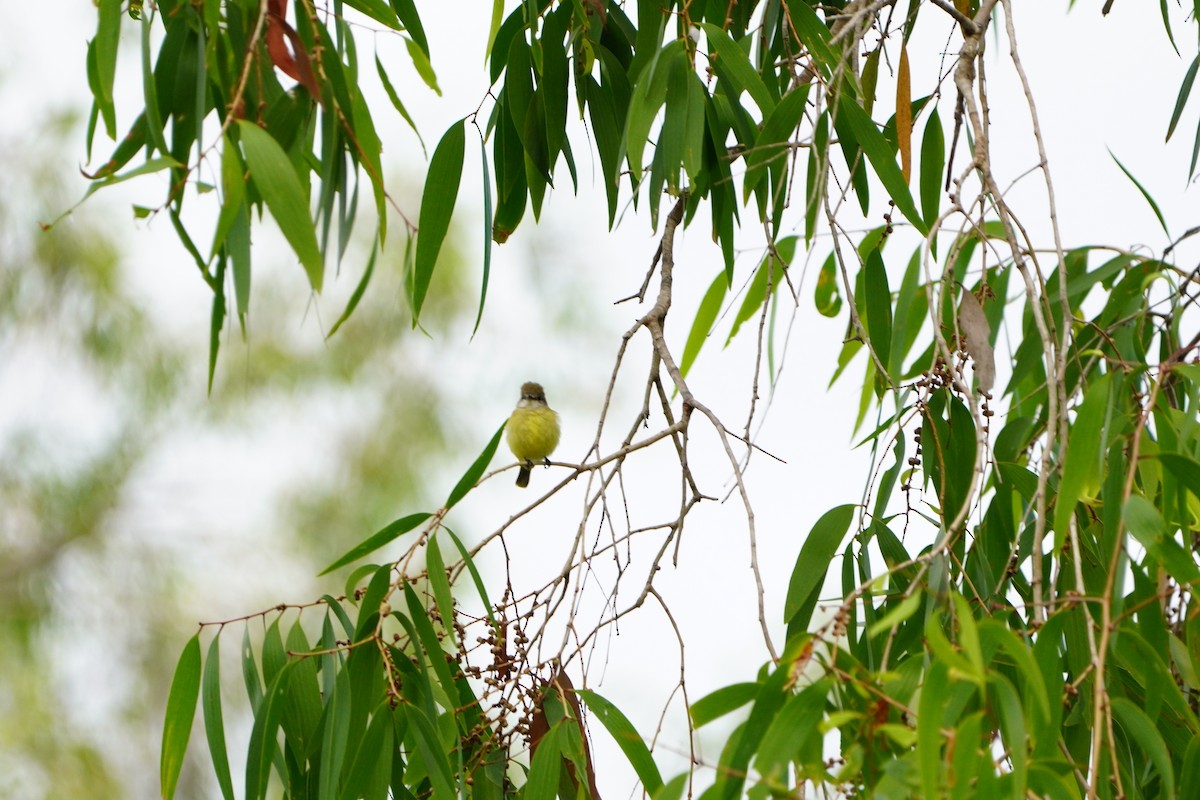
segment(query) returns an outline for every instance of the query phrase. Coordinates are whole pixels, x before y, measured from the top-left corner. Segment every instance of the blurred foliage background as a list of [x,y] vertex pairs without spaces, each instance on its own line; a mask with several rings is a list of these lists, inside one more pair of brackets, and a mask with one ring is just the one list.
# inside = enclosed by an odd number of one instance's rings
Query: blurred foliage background
[[[77,200],[64,186],[62,165],[80,137],[81,119],[61,112],[27,127],[28,135],[0,143],[6,191],[0,194],[0,499],[0,776],[0,798],[157,796],[156,764],[163,704],[180,641],[193,632],[196,620],[224,611],[239,615],[280,601],[312,596],[312,564],[327,562],[415,497],[462,430],[446,429],[437,413],[442,384],[432,360],[418,355],[424,337],[413,336],[401,296],[401,270],[381,256],[370,293],[351,321],[327,344],[295,323],[306,295],[263,260],[251,330],[227,327],[213,396],[205,397],[203,323],[182,335],[148,282],[131,279],[135,270],[155,269],[113,235],[113,205],[85,207],[45,234],[37,226]],[[450,258],[421,323],[432,332],[455,326],[472,303],[460,301],[462,260]],[[211,780],[209,770],[189,770],[185,780]],[[201,796],[200,786],[180,786],[186,796]],[[418,452],[421,464],[399,456]]]

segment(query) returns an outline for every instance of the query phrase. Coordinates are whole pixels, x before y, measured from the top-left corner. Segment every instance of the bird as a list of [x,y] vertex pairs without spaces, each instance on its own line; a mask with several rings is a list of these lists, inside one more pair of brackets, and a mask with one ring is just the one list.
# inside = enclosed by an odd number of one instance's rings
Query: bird
[[532,468],[535,462],[549,463],[548,457],[555,450],[560,438],[560,424],[558,415],[547,404],[543,387],[535,382],[527,382],[522,385],[519,400],[506,425],[506,437],[510,450],[520,463],[516,486],[522,488],[528,487]]

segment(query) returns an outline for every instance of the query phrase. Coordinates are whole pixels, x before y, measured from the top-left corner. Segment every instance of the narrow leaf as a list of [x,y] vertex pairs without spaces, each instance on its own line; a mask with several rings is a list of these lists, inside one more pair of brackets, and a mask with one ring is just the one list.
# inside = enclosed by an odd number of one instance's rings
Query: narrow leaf
[[438,144],[431,159],[424,189],[419,217],[419,230],[417,238],[415,269],[410,301],[416,326],[450,222],[458,194],[465,148],[464,120],[459,120],[451,125]]
[[1193,61],[1184,77],[1169,124],[1166,136],[1167,142],[1171,138],[1189,97],[1200,66],[1200,54]]
[[913,124],[911,98],[911,80],[906,43],[902,43],[897,74],[897,87],[895,120],[898,146],[901,163],[901,171],[906,183],[910,181],[912,168],[912,130]]
[[1174,773],[1171,757],[1166,744],[1153,721],[1136,703],[1124,697],[1113,697],[1112,702],[1112,710],[1120,726],[1129,737],[1150,760],[1159,775],[1161,783],[1160,797],[1171,798],[1175,797]]
[[364,272],[347,303],[345,309],[331,328],[326,338],[331,338],[355,310],[363,295],[371,279],[376,261],[379,245],[379,240],[377,236],[373,238],[371,253]]
[[417,513],[403,517],[392,522],[352,549],[320,572],[319,575],[324,575],[356,560],[376,550],[418,526],[432,515],[428,513]]
[[730,98],[735,101],[737,96],[743,90],[749,94],[764,116],[768,115],[775,107],[775,102],[760,75],[751,62],[746,51],[721,28],[710,23],[700,23],[702,28],[711,46],[710,61],[714,70],[720,78],[730,84]]
[[697,311],[685,345],[680,364],[681,373],[686,376],[708,337],[717,318],[727,289],[727,281],[724,271],[717,274],[703,298]]
[[923,219],[927,227],[931,227],[938,216],[945,156],[944,130],[935,106],[927,121],[922,141],[920,168],[920,194]]
[[606,699],[592,691],[580,689],[574,692],[585,701],[589,709],[602,723],[619,746],[638,776],[645,791],[652,794],[663,785],[661,774],[645,742],[625,715],[615,706]]
[[198,632],[186,644],[178,661],[166,704],[160,763],[160,782],[162,797],[166,800],[173,798],[187,747],[200,689],[201,675],[201,656]]
[[845,120],[862,150],[896,206],[923,236],[928,233],[928,227],[917,211],[905,178],[896,162],[888,143],[873,121],[849,95],[841,94],[838,101],[837,112]]
[[483,203],[483,270],[481,282],[480,300],[476,318],[472,332],[472,338],[478,331],[486,299],[490,275],[490,267],[492,243],[493,209],[493,204],[491,180],[491,172],[488,161],[486,143],[481,137],[480,146],[482,165]]
[[1158,509],[1148,500],[1140,495],[1133,495],[1126,502],[1124,508],[1125,521],[1130,531],[1146,549],[1148,555],[1164,567],[1181,585],[1190,586],[1200,583],[1200,571],[1191,553],[1182,546],[1169,532],[1166,523]]
[[202,686],[202,706],[207,740],[215,774],[224,800],[234,800],[232,780],[226,746],[220,692],[219,649],[220,636],[216,635],[210,644],[204,664]]
[[784,618],[791,628],[802,628],[806,627],[832,560],[853,519],[856,506],[847,504],[833,508],[823,514],[805,539],[793,570],[785,603]]
[[322,288],[324,263],[317,241],[314,223],[308,210],[308,197],[292,164],[284,151],[273,137],[250,120],[238,120],[243,152],[247,167],[255,186],[305,270],[313,290],[319,292]]
[[454,628],[454,607],[451,589],[444,561],[440,551],[436,535],[431,535],[426,548],[426,570],[433,593],[438,613],[442,621],[442,627],[452,646],[457,647],[457,640]]
[[1158,205],[1154,199],[1145,188],[1109,149],[1110,155],[1118,166],[1136,187],[1150,206],[1165,234],[1170,237],[1164,217]]
[[734,711],[753,701],[758,693],[760,685],[756,683],[737,683],[716,690],[694,702],[689,711],[693,726],[697,728]]
[[496,451],[505,426],[502,424],[480,454],[460,479],[446,500],[444,508],[448,510],[458,503],[476,484],[491,461]]

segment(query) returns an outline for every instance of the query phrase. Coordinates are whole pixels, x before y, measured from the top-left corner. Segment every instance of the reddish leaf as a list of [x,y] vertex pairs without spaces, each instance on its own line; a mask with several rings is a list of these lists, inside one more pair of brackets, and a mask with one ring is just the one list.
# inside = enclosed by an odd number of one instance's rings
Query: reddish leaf
[[[282,0],[270,0],[267,18],[268,25],[266,38],[268,51],[273,64],[286,74],[303,85],[312,97],[320,100],[321,96],[308,54],[305,50],[297,33],[286,20],[286,6]],[[285,35],[292,45],[290,51],[285,40]]]
[[[549,683],[540,687],[539,699],[530,723],[529,734],[530,758],[533,758],[542,739],[548,734],[550,727],[545,711],[545,703],[551,692],[555,693],[560,701],[567,707],[568,715],[579,730],[583,747],[587,773],[588,785],[591,800],[600,800],[595,774],[594,765],[586,731],[582,719],[582,708],[569,677],[560,668]],[[577,787],[579,783],[574,763],[567,759],[566,765],[570,781]]]

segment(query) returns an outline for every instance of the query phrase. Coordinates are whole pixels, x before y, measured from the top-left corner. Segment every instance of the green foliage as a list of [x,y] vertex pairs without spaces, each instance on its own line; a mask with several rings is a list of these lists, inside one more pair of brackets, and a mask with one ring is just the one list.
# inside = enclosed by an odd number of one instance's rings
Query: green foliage
[[[654,383],[669,377],[684,405],[670,431],[687,485],[686,422],[707,414],[686,384],[733,288],[739,226],[761,228],[768,239],[733,313],[727,343],[757,316],[772,379],[776,312],[803,248],[825,254],[811,290],[819,313],[847,319],[834,380],[854,373],[860,384],[856,429],[874,410],[873,468],[859,503],[829,509],[800,543],[781,617],[788,635],[781,649],[761,670],[691,704],[694,727],[749,707],[716,761],[704,799],[829,794],[888,797],[1172,797],[1193,790],[1200,763],[1196,532],[1200,514],[1200,371],[1196,364],[1194,272],[1141,250],[1034,243],[992,169],[985,87],[976,68],[997,4],[911,2],[902,20],[898,4],[665,2],[576,1],[493,5],[486,57],[492,88],[476,112],[451,125],[431,155],[406,291],[415,326],[425,307],[460,188],[468,122],[482,137],[486,235],[499,244],[544,209],[548,190],[578,180],[570,97],[590,128],[611,226],[624,195],[663,235],[658,266],[669,306],[673,236],[707,204],[723,264],[696,311],[680,360],[662,349],[662,306],[639,322],[655,334]],[[403,515],[332,563],[328,573],[412,533],[402,558],[355,575],[345,597],[320,600],[318,646],[288,608],[272,610],[261,648],[242,647],[253,725],[247,752],[246,796],[265,797],[277,783],[287,797],[581,797],[595,792],[579,697],[615,739],[648,794],[673,799],[685,781],[664,781],[650,748],[615,705],[589,690],[570,690],[557,659],[531,660],[514,587],[493,605],[473,559],[494,537],[469,551],[445,526],[447,514],[479,485],[500,441],[498,431],[437,511]],[[344,17],[296,0],[294,27],[281,0],[160,4],[143,18],[144,110],[94,178],[94,189],[156,170],[172,175],[164,206],[213,295],[211,364],[225,320],[225,270],[232,269],[239,319],[249,312],[252,211],[273,216],[317,291],[354,222],[360,170],[373,191],[378,232],[364,276],[338,326],[355,310],[387,235],[380,142],[358,76],[355,33]],[[199,664],[199,638],[190,640],[168,705],[161,788],[172,794],[199,686],[217,667]],[[907,43],[920,16],[963,38],[953,79],[911,100]],[[119,4],[102,2],[87,64],[97,119],[111,138]],[[187,189],[218,149],[223,198],[209,257],[199,254],[181,222]],[[440,91],[415,3],[348,0],[344,4],[402,36],[420,79]],[[203,692],[217,779],[228,796],[219,711]],[[899,58],[894,118],[876,121],[891,59]],[[1200,59],[1185,73],[1166,136],[1180,129]],[[467,616],[454,597],[468,572],[487,612]],[[925,113],[916,186],[910,188],[914,129]],[[1167,233],[1166,217],[1146,188],[1118,161]],[[376,56],[391,106],[412,122]],[[841,575],[840,597],[823,605],[827,574]],[[867,225],[845,225],[852,194]],[[206,149],[204,119],[220,127]],[[472,631],[493,658],[469,648]],[[664,195],[676,209],[660,220]],[[140,152],[146,163],[120,172]]]

